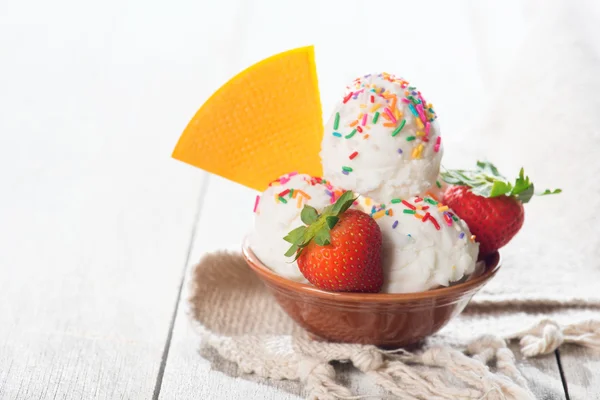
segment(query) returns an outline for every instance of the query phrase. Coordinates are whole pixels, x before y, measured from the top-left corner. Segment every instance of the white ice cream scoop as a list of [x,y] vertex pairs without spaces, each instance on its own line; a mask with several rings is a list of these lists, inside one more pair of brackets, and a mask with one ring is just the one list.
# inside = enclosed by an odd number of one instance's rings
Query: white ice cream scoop
[[347,87],[345,95],[336,107],[325,127],[320,154],[325,178],[344,188],[381,202],[394,197],[408,197],[422,194],[435,187],[443,151],[439,128],[435,121],[436,115],[431,104],[427,102],[419,91],[405,80],[386,73],[366,75],[355,80]]
[[477,262],[479,246],[473,239],[466,223],[455,215],[448,207],[428,196],[414,197],[403,200],[396,198],[384,204],[374,203],[369,199],[361,199],[360,204],[363,210],[371,214],[379,224],[383,238],[383,251],[382,264],[384,272],[384,281],[383,292],[396,293],[420,292],[442,286],[447,286],[474,272]]
[[323,179],[304,174],[289,173],[271,183],[269,187],[257,198],[257,204],[255,208],[255,228],[250,237],[250,246],[258,258],[267,266],[275,272],[282,276],[295,281],[307,282],[299,270],[296,262],[293,262],[293,257],[285,257],[284,255],[291,245],[283,239],[289,232],[303,224],[300,217],[303,206],[307,203],[320,211],[329,205],[334,203],[343,192]]

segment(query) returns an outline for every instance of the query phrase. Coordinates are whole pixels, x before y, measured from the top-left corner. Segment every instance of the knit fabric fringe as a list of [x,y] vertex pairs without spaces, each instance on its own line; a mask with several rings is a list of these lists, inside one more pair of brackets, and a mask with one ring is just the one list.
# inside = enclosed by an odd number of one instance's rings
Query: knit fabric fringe
[[[336,373],[331,361],[351,362],[356,368],[369,377],[387,393],[397,399],[409,399],[446,400],[457,399],[522,400],[535,398],[515,363],[515,357],[504,339],[491,335],[484,336],[472,341],[463,352],[447,346],[435,346],[419,352],[409,352],[401,349],[388,351],[379,349],[375,346],[319,342],[302,335],[292,337],[249,335],[234,337],[224,337],[199,327],[206,344],[216,349],[222,357],[237,364],[242,371],[269,378],[303,381],[309,399],[330,400],[345,400],[373,398],[381,398],[380,394],[369,396],[356,396],[347,388],[336,381]],[[529,329],[512,335],[510,339],[520,339],[522,353],[529,357],[550,353],[563,343],[570,343],[600,350],[600,321],[588,321],[562,327],[550,320],[544,320]]]
[[265,378],[294,380],[302,382],[308,399],[331,400],[382,398],[381,393],[370,396],[357,396],[336,379],[336,371],[331,362],[351,363],[393,399],[486,399],[490,400],[535,399],[516,364],[514,355],[507,345],[509,340],[519,340],[522,354],[529,357],[551,353],[564,343],[569,343],[600,350],[600,319],[562,325],[550,319],[544,319],[525,330],[504,336],[484,335],[469,342],[466,346],[434,345],[415,352],[410,352],[402,349],[386,351],[367,345],[331,343],[312,340],[287,317],[261,283],[247,267],[238,253],[218,252],[205,256],[196,269],[190,302],[193,319],[205,345],[213,348],[225,359],[235,363],[243,373],[252,373]]

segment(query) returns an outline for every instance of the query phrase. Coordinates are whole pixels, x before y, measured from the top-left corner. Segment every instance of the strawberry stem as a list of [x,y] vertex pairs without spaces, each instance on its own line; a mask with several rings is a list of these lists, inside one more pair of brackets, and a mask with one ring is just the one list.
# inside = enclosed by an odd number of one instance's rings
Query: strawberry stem
[[306,204],[301,212],[301,220],[305,225],[294,229],[285,236],[284,240],[292,244],[285,254],[286,257],[290,257],[295,254],[294,262],[299,257],[303,249],[313,240],[320,246],[325,246],[331,243],[330,231],[334,228],[343,213],[350,208],[356,199],[351,191],[346,191],[339,197],[335,203],[327,207],[319,214],[315,208]]
[[468,186],[473,193],[485,197],[513,196],[523,203],[529,202],[534,194],[539,196],[562,193],[561,189],[552,190],[548,189],[540,193],[535,193],[533,182],[525,175],[523,167],[513,184],[509,181],[501,174],[494,164],[489,162],[477,161],[477,168],[474,170],[446,170],[440,174],[443,180],[450,184]]

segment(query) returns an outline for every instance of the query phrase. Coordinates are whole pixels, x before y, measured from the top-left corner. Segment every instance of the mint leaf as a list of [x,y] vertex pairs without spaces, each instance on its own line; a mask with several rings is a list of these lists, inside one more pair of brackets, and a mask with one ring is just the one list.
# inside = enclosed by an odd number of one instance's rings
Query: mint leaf
[[492,183],[490,192],[488,197],[497,197],[503,195],[509,194],[513,188],[511,184],[500,180],[497,180]]
[[317,220],[318,216],[318,212],[317,211],[314,207],[307,205],[305,205],[301,212],[301,219],[304,224],[309,225],[313,223]]
[[531,184],[529,177],[525,176],[524,174],[524,170],[525,169],[521,168],[519,175],[515,182],[513,189],[511,193],[513,195],[518,195],[523,192],[528,191],[530,190],[530,186],[532,186],[532,182]]
[[516,195],[517,198],[524,204],[529,202],[533,196],[534,194],[534,185],[530,184],[527,188]]
[[456,171],[456,175],[461,179],[464,185],[471,186],[476,187],[474,186],[479,186],[491,183],[492,179],[486,179],[485,175],[475,173],[471,171]]
[[297,228],[288,233],[283,239],[288,242],[293,244],[299,242],[302,237],[308,228],[305,226],[301,226]]
[[495,165],[490,162],[484,161],[477,161],[477,166],[479,170],[485,174],[488,174],[492,176],[506,180],[499,172]]
[[286,257],[290,257],[296,253],[299,248],[296,244],[293,244],[288,250],[285,254]]
[[354,201],[354,194],[350,191],[346,191],[339,197],[331,209],[331,214],[338,215],[346,211],[351,206]]
[[326,222],[329,229],[333,229],[333,228],[337,223],[339,221],[339,217],[335,216],[327,216],[326,218]]
[[540,193],[536,193],[536,195],[541,196],[556,194],[558,194],[562,192],[562,189],[557,189],[553,190],[547,189],[546,190]]
[[[477,161],[477,169],[473,171],[461,170],[447,170],[440,173],[443,180],[449,184],[469,186],[473,193],[484,197],[497,197],[505,195],[514,196],[523,203],[527,203],[535,193],[533,184],[525,174],[523,168],[520,169],[519,175],[513,184],[500,174],[497,168],[490,162]],[[548,195],[561,193],[561,189],[551,190],[548,189],[537,195]]]
[[451,184],[460,184],[460,179],[456,178],[452,173],[448,172],[441,172],[440,175],[443,181],[444,180],[446,183]]
[[484,197],[490,197],[491,192],[492,188],[492,185],[488,184],[489,185],[484,185],[472,186],[470,191],[477,195]]
[[320,229],[316,234],[314,239],[316,244],[320,246],[325,246],[330,244],[331,243],[331,239],[330,234],[328,229]]

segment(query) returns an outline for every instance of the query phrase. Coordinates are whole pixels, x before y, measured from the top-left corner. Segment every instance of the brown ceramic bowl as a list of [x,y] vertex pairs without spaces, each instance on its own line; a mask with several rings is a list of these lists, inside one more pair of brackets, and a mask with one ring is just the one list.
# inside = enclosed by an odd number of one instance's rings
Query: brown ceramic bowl
[[403,347],[417,343],[438,331],[463,310],[474,294],[492,278],[501,266],[500,257],[497,252],[485,260],[485,267],[462,283],[425,292],[397,294],[385,293],[359,293],[327,292],[310,285],[292,281],[278,275],[269,269],[255,256],[246,240],[243,246],[243,256],[250,267],[270,290],[284,311],[310,334],[315,339],[339,342],[369,344],[387,348]]

